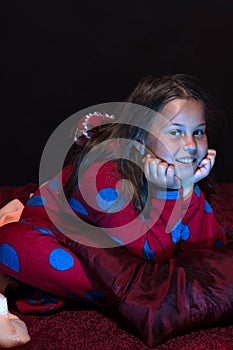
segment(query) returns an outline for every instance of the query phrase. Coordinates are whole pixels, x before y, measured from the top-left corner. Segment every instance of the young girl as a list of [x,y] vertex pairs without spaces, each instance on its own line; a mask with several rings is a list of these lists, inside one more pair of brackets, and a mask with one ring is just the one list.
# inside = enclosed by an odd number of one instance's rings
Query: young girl
[[[94,235],[88,240],[89,244],[94,238],[101,247],[106,234],[108,246],[119,244],[124,246],[128,251],[141,257],[159,262],[165,261],[181,251],[203,247],[208,248],[226,244],[226,236],[214,216],[212,209],[201,188],[210,190],[214,187],[209,179],[209,174],[214,164],[216,151],[208,148],[207,134],[216,120],[215,111],[211,100],[199,85],[196,79],[188,75],[178,74],[157,78],[150,77],[140,81],[129,97],[125,108],[114,122],[112,117],[99,113],[94,113],[84,117],[77,130],[74,144],[68,155],[62,174],[62,182],[58,175],[39,189],[29,201],[25,207],[19,222],[6,225],[0,229],[0,268],[3,273],[36,288],[36,304],[32,299],[19,302],[18,307],[25,312],[34,311],[36,306],[43,311],[57,308],[63,304],[63,298],[79,298],[105,304],[106,299],[96,281],[89,275],[79,259],[66,244],[66,236],[79,240],[87,233],[86,227],[93,228]],[[69,215],[63,205],[62,195],[63,190],[72,210],[84,225],[72,226],[70,221],[66,220]],[[102,235],[94,228],[101,228]],[[57,223],[63,223],[62,231]]]

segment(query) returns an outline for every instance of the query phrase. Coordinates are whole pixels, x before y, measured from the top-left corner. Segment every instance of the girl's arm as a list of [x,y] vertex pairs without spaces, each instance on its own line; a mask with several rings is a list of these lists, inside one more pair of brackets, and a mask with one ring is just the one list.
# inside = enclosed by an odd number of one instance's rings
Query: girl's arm
[[164,193],[164,191],[153,191],[149,214],[144,211],[138,212],[133,206],[130,199],[125,193],[123,189],[123,180],[115,162],[107,162],[105,163],[94,163],[84,174],[74,195],[75,200],[81,204],[84,214],[76,212],[78,216],[101,228],[115,241],[126,246],[131,251],[140,256],[160,259],[169,258],[176,250],[176,245],[172,240],[167,223],[174,226],[176,222],[180,219],[180,193],[176,190],[169,194]]
[[[75,192],[74,198],[70,201],[75,200],[82,205],[77,206],[75,213],[85,220],[103,229],[113,240],[124,245],[132,252],[140,256],[158,261],[167,259],[176,253],[181,242],[190,240],[197,228],[205,233],[205,225],[208,224],[208,242],[214,245],[216,232],[220,231],[219,225],[213,219],[213,214],[206,215],[204,204],[199,205],[200,198],[195,192],[184,201],[183,196],[182,189],[176,189],[169,191],[154,188],[150,208],[149,215],[143,212],[139,213],[134,209],[130,201],[123,191],[122,184],[122,178],[114,162],[108,162],[106,163],[95,163],[90,167],[79,182],[79,186]],[[211,227],[216,224],[219,229],[212,231]],[[198,220],[200,226],[193,224]]]

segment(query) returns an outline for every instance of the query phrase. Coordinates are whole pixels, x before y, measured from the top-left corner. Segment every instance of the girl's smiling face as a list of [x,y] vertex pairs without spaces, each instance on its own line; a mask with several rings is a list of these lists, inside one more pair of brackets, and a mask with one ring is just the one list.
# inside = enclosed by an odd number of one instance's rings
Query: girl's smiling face
[[175,168],[175,173],[179,179],[183,180],[192,176],[202,160],[207,155],[208,143],[206,133],[206,123],[204,111],[201,103],[194,99],[176,99],[167,103],[153,123],[147,140],[147,146],[154,155],[169,164],[173,164]]

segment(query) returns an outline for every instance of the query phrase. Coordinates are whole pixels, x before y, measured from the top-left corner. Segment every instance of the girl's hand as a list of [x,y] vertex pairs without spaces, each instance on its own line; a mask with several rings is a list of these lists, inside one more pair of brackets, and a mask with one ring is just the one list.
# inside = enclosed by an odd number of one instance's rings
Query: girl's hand
[[216,155],[216,151],[212,149],[209,149],[205,158],[200,162],[199,166],[195,172],[193,176],[192,176],[188,179],[182,181],[183,195],[186,196],[191,193],[193,188],[194,184],[198,182],[204,178],[208,176],[214,164]]
[[216,155],[216,151],[213,149],[209,149],[206,156],[200,163],[198,167],[193,176],[189,179],[188,180],[189,182],[196,183],[208,176],[215,162]]
[[176,175],[175,174],[175,170],[173,165],[171,165],[164,161],[156,157],[152,157],[149,153],[143,160],[144,167],[144,171],[146,178],[157,186],[165,189],[168,188],[172,189],[176,189],[180,188],[180,181]]

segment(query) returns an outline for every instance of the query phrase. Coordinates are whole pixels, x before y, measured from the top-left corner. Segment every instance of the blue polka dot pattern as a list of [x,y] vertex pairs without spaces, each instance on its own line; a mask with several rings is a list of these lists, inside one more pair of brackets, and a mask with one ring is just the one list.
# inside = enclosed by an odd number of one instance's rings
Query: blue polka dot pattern
[[63,232],[56,227],[52,226],[50,226],[50,228],[59,233],[63,234],[64,236],[64,232]]
[[65,291],[64,294],[68,296],[70,298],[80,299],[81,300],[82,299],[80,295],[67,291]]
[[0,263],[2,263],[11,269],[18,273],[20,269],[20,264],[18,255],[16,251],[11,245],[5,243],[0,246]]
[[111,236],[111,237],[114,241],[118,243],[122,246],[124,246],[124,244],[121,240],[114,236]]
[[158,190],[157,192],[156,190],[156,198],[163,200],[175,200],[180,199],[180,195],[179,191],[175,190],[165,191],[167,190],[163,191]]
[[222,240],[220,239],[219,238],[216,242],[215,240],[214,247],[223,246],[224,246],[224,244]]
[[107,303],[107,299],[105,295],[100,291],[96,290],[91,290],[93,291],[88,291],[86,294],[86,299],[89,301],[100,304],[104,304]]
[[38,195],[34,195],[36,196],[31,197],[27,203],[27,206],[42,206],[47,203],[47,201],[45,197]]
[[55,178],[50,182],[49,186],[51,186],[49,187],[56,191],[58,190],[60,186],[59,182],[59,178]]
[[150,247],[148,243],[148,240],[146,240],[144,244],[142,256],[146,259],[155,261],[156,259],[155,255],[153,251]]
[[53,294],[45,292],[40,290],[34,289],[34,287],[31,288],[31,290],[29,286],[29,289],[27,289],[27,298],[27,302],[32,305],[42,306],[40,305],[42,305],[47,308],[46,309],[44,308],[39,312],[43,313],[47,313],[53,311],[56,307],[56,306],[59,302],[59,300],[57,296]]
[[206,213],[211,213],[212,211],[212,209],[210,205],[207,201],[208,200],[205,200],[204,205],[204,209]]
[[109,212],[114,212],[119,210],[123,207],[125,203],[125,199],[124,195],[119,193],[119,191],[113,188],[105,188],[101,190],[100,190],[97,195],[96,197],[96,201],[99,207],[103,210]]
[[70,269],[74,264],[74,260],[71,254],[63,249],[59,248],[56,248],[50,253],[49,258],[49,262],[52,267],[57,270],[62,271]]
[[77,199],[73,198],[71,198],[69,202],[70,207],[77,212],[86,216],[88,216],[88,212],[87,211],[84,207]]
[[31,222],[26,220],[27,219],[20,219],[19,222],[26,224],[32,225],[31,224]]
[[141,218],[143,222],[147,222],[148,220],[144,215],[143,213],[141,216]]
[[221,229],[224,234],[226,234],[226,232],[223,226],[220,226]]
[[44,310],[40,312],[44,314],[49,313],[55,310],[56,306],[54,305],[45,310]]
[[199,186],[197,185],[195,185],[194,189],[194,193],[198,196],[197,197],[201,198],[200,197],[201,192]]
[[54,236],[54,234],[49,230],[45,228],[36,226],[33,226],[33,230],[36,230],[44,234],[47,234],[52,236],[53,238]]
[[190,235],[190,230],[188,226],[183,224],[181,221],[175,226],[171,233],[173,242],[176,244],[177,243],[182,239],[184,241],[188,240],[188,239]]

